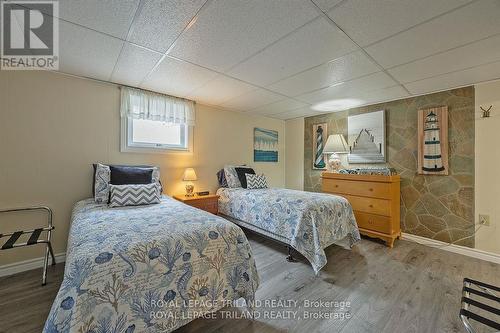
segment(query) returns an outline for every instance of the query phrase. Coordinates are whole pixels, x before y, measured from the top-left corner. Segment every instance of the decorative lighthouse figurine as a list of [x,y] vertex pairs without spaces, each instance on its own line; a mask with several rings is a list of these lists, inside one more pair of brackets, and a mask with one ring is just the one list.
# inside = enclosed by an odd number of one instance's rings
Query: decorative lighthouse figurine
[[441,152],[440,129],[438,117],[435,113],[431,111],[426,117],[424,125],[423,148],[423,163],[422,170],[428,172],[440,172],[445,170],[445,167],[443,165]]

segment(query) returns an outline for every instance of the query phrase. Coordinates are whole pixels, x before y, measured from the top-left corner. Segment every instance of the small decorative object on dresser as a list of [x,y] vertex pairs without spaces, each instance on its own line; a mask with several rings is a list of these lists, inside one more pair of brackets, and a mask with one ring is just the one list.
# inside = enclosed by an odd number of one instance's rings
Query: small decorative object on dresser
[[194,185],[192,182],[197,180],[197,177],[195,172],[193,168],[187,168],[184,173],[183,177],[183,181],[188,182],[185,186],[186,192],[185,197],[190,197],[194,196]]
[[323,150],[323,154],[331,154],[328,159],[327,166],[328,171],[338,173],[342,167],[341,160],[339,154],[345,154],[349,153],[349,149],[346,140],[342,134],[334,134],[329,136]]
[[195,195],[191,196],[181,195],[174,195],[174,199],[182,202],[188,205],[218,215],[218,202],[219,196],[214,194],[209,194],[201,196]]
[[350,202],[353,208],[360,233],[372,237],[379,238],[385,241],[389,247],[393,247],[394,239],[401,237],[400,224],[400,175],[394,175],[389,176],[381,175],[367,175],[343,174],[322,172],[322,191],[344,197]]

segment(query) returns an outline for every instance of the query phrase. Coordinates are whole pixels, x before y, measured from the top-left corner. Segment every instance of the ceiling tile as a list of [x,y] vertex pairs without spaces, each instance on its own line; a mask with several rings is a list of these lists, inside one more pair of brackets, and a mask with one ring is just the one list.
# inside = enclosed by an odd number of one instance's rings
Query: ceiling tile
[[59,21],[59,27],[60,43],[59,47],[60,71],[76,75],[109,81],[115,64],[116,63],[124,42],[120,40],[64,21]]
[[267,115],[282,113],[286,111],[292,110],[309,106],[305,103],[301,102],[291,99],[286,99],[281,101],[270,104],[251,110],[251,114],[252,113]]
[[321,17],[309,23],[244,62],[239,64],[229,72],[233,76],[252,83],[260,85],[267,85],[304,70],[327,62],[331,60],[342,56],[358,48],[344,33]]
[[371,54],[379,64],[387,68],[402,64],[484,38],[495,34],[500,33],[500,21],[499,17],[500,9],[500,1],[496,0],[481,0],[470,4],[455,11],[445,15],[366,48],[367,52]]
[[287,111],[283,113],[275,114],[271,115],[270,117],[279,119],[284,120],[292,119],[295,118],[312,116],[322,114],[321,112],[318,112],[310,109],[310,107],[304,107],[306,108],[301,108],[294,110]]
[[483,65],[468,69],[447,74],[426,79],[405,84],[405,87],[413,94],[423,94],[441,90],[444,90],[473,84],[484,81],[492,80],[500,78],[500,61]]
[[[500,61],[500,34],[474,43],[432,56],[404,65],[390,69],[389,72],[398,80],[403,83],[415,81],[476,66],[496,61]],[[477,55],[480,51],[480,56]]]
[[217,73],[211,71],[201,67],[182,61],[168,57],[165,57],[155,70],[147,77],[141,85],[141,87],[151,90],[161,92],[175,96],[183,97],[205,84],[212,79],[216,77]]
[[311,91],[327,87],[333,84],[376,72],[380,69],[361,51],[357,51],[340,58],[290,77],[268,86],[269,89],[292,97]]
[[144,46],[163,53],[170,47],[183,30],[189,23],[205,2],[207,0],[168,0],[164,1],[150,0],[146,0],[142,9],[139,15],[134,22],[129,40],[134,43]]
[[226,108],[241,111],[246,111],[254,109],[264,105],[272,103],[284,99],[285,97],[281,95],[259,88],[256,89],[242,95],[232,99],[220,105]]
[[297,99],[313,104],[324,102],[331,100],[338,99],[351,98],[358,99],[357,97],[360,93],[372,90],[376,90],[393,86],[398,84],[386,74],[382,72],[367,75],[367,76],[349,81],[313,92],[298,96]]
[[139,85],[145,77],[160,59],[162,54],[131,44],[125,43],[118,60],[111,78],[111,81],[124,84],[135,86]]
[[321,10],[325,12],[329,10],[336,5],[343,1],[344,0],[312,0]]
[[365,92],[360,94],[356,97],[364,101],[364,105],[374,104],[382,102],[394,100],[402,98],[409,97],[410,95],[401,85],[397,85],[392,87]]
[[394,34],[465,4],[472,0],[391,0],[378,1],[368,0],[349,0],[332,9],[328,14],[348,35],[360,45],[365,46]]
[[129,28],[134,16],[139,0],[129,0],[125,1],[119,0],[109,0],[105,1],[99,0],[59,0],[59,18],[114,36],[122,39],[126,38]]
[[297,0],[280,1],[258,0],[249,1],[245,0],[220,0],[211,2],[202,12],[194,25],[181,36],[171,52],[173,56],[220,71],[226,70],[261,49],[318,16],[318,12],[307,1]]
[[211,105],[220,105],[229,100],[244,94],[256,88],[253,86],[243,82],[223,75],[219,75],[214,79],[194,91],[190,94],[189,98],[197,101]]

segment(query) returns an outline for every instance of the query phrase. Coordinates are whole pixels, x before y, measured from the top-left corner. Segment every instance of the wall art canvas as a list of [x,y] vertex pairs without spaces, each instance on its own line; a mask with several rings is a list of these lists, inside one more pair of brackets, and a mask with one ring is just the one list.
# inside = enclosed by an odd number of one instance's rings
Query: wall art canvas
[[442,107],[424,109],[418,111],[418,173],[430,175],[449,175],[448,154],[448,106]]
[[348,117],[348,142],[350,152],[348,156],[348,163],[361,164],[386,163],[386,142],[385,138],[386,134],[385,127],[385,110],[372,112]]
[[260,128],[254,128],[254,162],[278,162],[278,132],[273,130],[269,130]]
[[326,170],[326,165],[325,156],[323,153],[324,146],[326,143],[328,136],[327,123],[317,124],[313,125],[313,150],[312,148],[313,154],[313,169],[320,170]]

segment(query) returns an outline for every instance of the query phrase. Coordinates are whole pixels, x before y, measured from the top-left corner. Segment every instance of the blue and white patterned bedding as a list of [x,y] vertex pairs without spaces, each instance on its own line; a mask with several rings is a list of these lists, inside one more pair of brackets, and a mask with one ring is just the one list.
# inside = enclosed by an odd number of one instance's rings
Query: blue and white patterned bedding
[[108,208],[107,205],[97,204],[91,199],[80,201],[74,207],[67,251],[64,279],[45,325],[44,332],[93,332],[106,333],[169,332],[204,314],[217,310],[242,297],[248,301],[252,301],[259,281],[253,256],[247,238],[239,227],[219,217],[191,207],[167,197],[163,197],[160,204],[135,207]]
[[345,198],[333,195],[276,188],[262,189],[220,188],[216,193],[220,195],[219,202],[219,212],[231,218],[232,221],[240,225],[286,243],[290,245],[308,259],[317,275],[327,261],[324,249],[334,243],[347,237],[351,246],[361,239],[351,205]]

